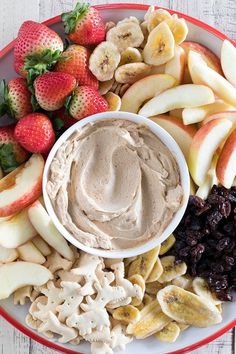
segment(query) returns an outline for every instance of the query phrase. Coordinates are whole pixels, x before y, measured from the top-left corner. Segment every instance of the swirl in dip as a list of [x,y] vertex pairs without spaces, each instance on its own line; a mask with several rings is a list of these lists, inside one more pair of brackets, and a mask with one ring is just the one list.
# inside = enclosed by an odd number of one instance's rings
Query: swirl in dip
[[172,219],[182,202],[183,192],[180,182],[180,172],[174,156],[155,134],[147,127],[127,120],[115,119],[108,119],[87,124],[73,133],[59,148],[50,166],[47,190],[56,214],[60,221],[71,234],[82,243],[93,248],[112,249],[123,249],[135,247],[151,238],[160,236]]

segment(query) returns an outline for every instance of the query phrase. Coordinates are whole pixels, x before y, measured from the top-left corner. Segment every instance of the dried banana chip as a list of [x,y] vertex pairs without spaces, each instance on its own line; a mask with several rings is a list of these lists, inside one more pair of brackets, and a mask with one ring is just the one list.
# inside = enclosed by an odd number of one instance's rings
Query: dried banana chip
[[113,43],[119,50],[121,52],[122,52],[129,47],[139,47],[143,41],[144,37],[142,31],[138,23],[132,22],[124,22],[114,27],[107,32],[106,36],[106,40]]
[[175,263],[175,257],[173,256],[166,256],[161,258],[161,262],[163,267],[163,272],[161,276],[160,276],[158,280],[160,283],[164,283],[169,282],[178,277],[186,273],[187,269],[187,265],[183,262],[176,264]]
[[190,327],[191,326],[182,323],[176,322],[176,323],[180,329],[180,332],[182,332],[186,330],[186,329]]
[[155,337],[161,341],[164,342],[171,343],[175,342],[178,337],[180,333],[180,329],[178,325],[173,321],[168,324],[160,331],[155,334]]
[[106,33],[112,28],[116,26],[116,25],[113,21],[109,21],[105,23],[105,31]]
[[124,323],[124,324],[128,324],[136,322],[140,319],[140,311],[135,307],[131,305],[127,305],[118,308],[114,310],[112,315],[114,319],[118,320]]
[[140,27],[142,31],[144,38],[143,42],[141,43],[140,48],[142,48],[142,50],[145,46],[147,42],[149,33],[147,27],[147,21],[143,21],[140,25]]
[[122,84],[122,85],[119,92],[119,96],[122,97],[130,86],[130,84]]
[[99,82],[99,88],[98,90],[101,95],[104,95],[110,91],[115,80],[113,77],[112,79],[111,79],[107,81]]
[[140,298],[136,297],[132,298],[132,300],[131,304],[134,306],[139,306],[142,302],[145,291],[146,285],[145,287],[145,282],[143,278],[140,274],[135,274],[128,278],[128,280],[133,284],[135,284],[140,286],[143,292],[142,297]]
[[176,44],[180,44],[186,39],[188,32],[188,28],[186,23],[184,19],[182,18],[180,19],[172,16],[172,18],[170,19],[165,20],[165,23],[167,23],[172,33]]
[[167,11],[163,9],[158,9],[148,15],[147,22],[147,27],[149,32],[150,32],[158,25],[162,22],[164,21],[172,18],[170,13]]
[[200,277],[195,277],[192,283],[192,285],[193,289],[196,294],[214,304],[214,305],[218,305],[221,304],[222,300],[221,302],[217,297],[216,294],[211,291],[207,283],[204,279]]
[[173,234],[172,234],[163,242],[162,242],[160,251],[160,255],[162,255],[169,251],[174,244],[176,240]]
[[121,54],[121,59],[119,65],[120,66],[130,63],[135,63],[144,61],[143,60],[142,55],[138,49],[137,48],[129,47],[128,48],[124,50]]
[[89,62],[89,68],[96,78],[100,81],[105,81],[109,80],[113,78],[114,72],[118,65],[120,61],[120,54],[117,48],[113,43],[109,42],[102,42],[96,47],[90,57]]
[[143,303],[145,307],[146,306],[150,304],[154,299],[155,298],[147,294],[145,294],[143,299]]
[[126,83],[131,84],[145,77],[149,74],[151,70],[151,66],[148,65],[144,63],[131,63],[120,66],[116,69],[115,74],[115,78],[117,82],[122,83]]
[[137,322],[128,326],[127,329],[127,333],[134,335],[137,339],[143,339],[148,337],[165,327],[170,321],[171,323],[171,319],[163,313],[158,302],[154,300],[153,302],[143,308],[140,313],[140,320]]
[[163,273],[163,269],[161,261],[158,256],[155,264],[154,265],[154,266],[147,280],[146,279],[146,283],[149,283],[157,281],[162,274]]
[[139,21],[138,18],[137,18],[133,16],[129,16],[131,17],[124,18],[124,19],[117,22],[117,26],[118,26],[124,23],[128,23],[132,22],[130,23],[135,23],[139,25]]
[[135,274],[140,274],[146,282],[146,280],[151,272],[159,254],[160,246],[157,246],[157,247],[137,257],[130,265],[128,273],[128,277],[130,277]]
[[222,322],[222,318],[220,313],[214,305],[206,300],[190,292],[180,288],[174,285],[169,285],[164,288],[157,293],[157,299],[160,305],[163,312],[172,319],[181,323],[192,325],[198,327],[205,327]]
[[155,65],[159,65],[164,64],[174,57],[174,51],[175,41],[173,35],[169,27],[166,22],[162,22],[151,31],[148,37],[147,43],[144,48],[143,53],[144,62],[148,64]]
[[145,15],[144,16],[144,20],[147,21],[151,13],[152,14],[155,10],[155,6],[153,5],[151,5],[148,9]]
[[104,97],[106,100],[108,104],[108,111],[119,111],[121,106],[121,98],[116,94],[112,92],[108,92]]
[[183,276],[178,276],[177,278],[173,279],[171,283],[174,285],[175,285],[184,289],[186,289],[190,291],[190,290],[192,287],[192,280],[190,276],[186,275],[181,275]]
[[162,289],[165,285],[160,283],[157,281],[150,283],[146,283],[146,293],[150,295],[155,295],[156,297],[157,292]]

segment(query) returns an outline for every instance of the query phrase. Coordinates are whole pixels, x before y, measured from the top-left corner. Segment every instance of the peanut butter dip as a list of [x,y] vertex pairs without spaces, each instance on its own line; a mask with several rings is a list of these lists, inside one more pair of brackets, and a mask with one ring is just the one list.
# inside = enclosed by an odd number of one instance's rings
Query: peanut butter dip
[[93,248],[112,249],[123,249],[135,247],[151,238],[160,236],[172,219],[182,202],[183,192],[180,182],[180,172],[174,157],[170,151],[148,127],[127,120],[115,119],[108,119],[88,124],[75,132],[64,142],[58,150],[50,166],[47,191],[55,211],[60,221],[71,234],[82,243]]

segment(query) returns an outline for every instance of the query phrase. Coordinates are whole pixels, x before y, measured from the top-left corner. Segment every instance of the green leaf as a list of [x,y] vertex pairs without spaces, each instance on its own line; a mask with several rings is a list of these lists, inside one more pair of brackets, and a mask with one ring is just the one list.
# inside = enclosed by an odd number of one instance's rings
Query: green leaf
[[40,105],[39,105],[37,100],[34,94],[32,94],[31,99],[31,103],[33,110],[33,112],[35,112],[39,110],[40,109]]
[[65,109],[65,114],[69,114],[69,109],[71,101],[73,97],[73,94],[67,97],[64,105]]
[[82,3],[78,2],[74,10],[70,12],[64,13],[61,16],[62,20],[64,24],[65,32],[67,34],[73,32],[77,24],[82,18],[89,10],[90,5],[85,3]]
[[8,173],[12,171],[19,166],[19,164],[16,160],[15,154],[14,152],[14,148],[12,144],[3,144],[1,145],[0,146],[0,165],[5,173]]
[[63,128],[65,124],[63,120],[64,119],[59,118],[55,118],[53,121],[53,126],[54,130],[59,131]]

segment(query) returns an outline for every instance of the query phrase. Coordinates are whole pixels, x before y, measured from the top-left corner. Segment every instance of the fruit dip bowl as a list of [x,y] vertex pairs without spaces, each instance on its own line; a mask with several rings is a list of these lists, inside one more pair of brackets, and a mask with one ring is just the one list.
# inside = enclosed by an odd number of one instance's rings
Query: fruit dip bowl
[[[57,228],[68,241],[77,247],[87,252],[100,256],[112,258],[131,257],[150,250],[165,240],[177,226],[185,211],[189,194],[189,175],[185,159],[179,147],[171,136],[163,129],[152,121],[136,114],[121,112],[107,112],[94,115],[76,123],[61,136],[52,149],[46,161],[43,179],[43,192],[46,208]],[[99,239],[92,238],[88,231],[89,227],[95,218],[92,213],[96,214],[95,224]],[[153,209],[149,208],[144,197],[151,199],[149,193],[154,194],[153,189],[159,191],[153,201]],[[132,218],[131,208],[135,209],[131,222],[145,225],[134,226],[122,218]],[[72,214],[78,219],[77,227],[71,222]],[[161,220],[156,220],[150,215],[159,213]],[[85,210],[80,214],[78,203],[82,203]],[[67,205],[69,217],[63,210],[62,204]],[[59,183],[68,178],[69,183],[63,186]],[[141,144],[137,151],[133,151],[135,145]],[[132,133],[138,140],[132,143]],[[94,194],[97,199],[93,201],[90,193]],[[81,194],[85,195],[87,200],[81,200]],[[65,165],[70,159],[73,154],[74,160]],[[81,135],[83,139],[78,139],[76,132]],[[104,201],[99,193],[99,188],[104,197]],[[95,188],[91,191],[87,191],[91,186]],[[112,205],[112,200],[116,200],[116,205]],[[83,232],[79,230],[83,222]],[[142,144],[142,140],[147,141],[146,145]],[[149,143],[154,145],[149,145],[148,139],[154,139]],[[95,206],[88,206],[89,203],[96,204]],[[143,127],[144,138],[141,136]],[[129,144],[134,147],[129,150]],[[102,199],[100,206],[98,198]],[[138,228],[141,229],[139,238]],[[128,202],[133,205],[127,207]],[[110,163],[109,169],[105,166]],[[118,210],[117,205],[123,210]],[[120,223],[117,227],[117,219]],[[145,138],[147,131],[149,135]],[[160,170],[154,172],[155,168]]]

